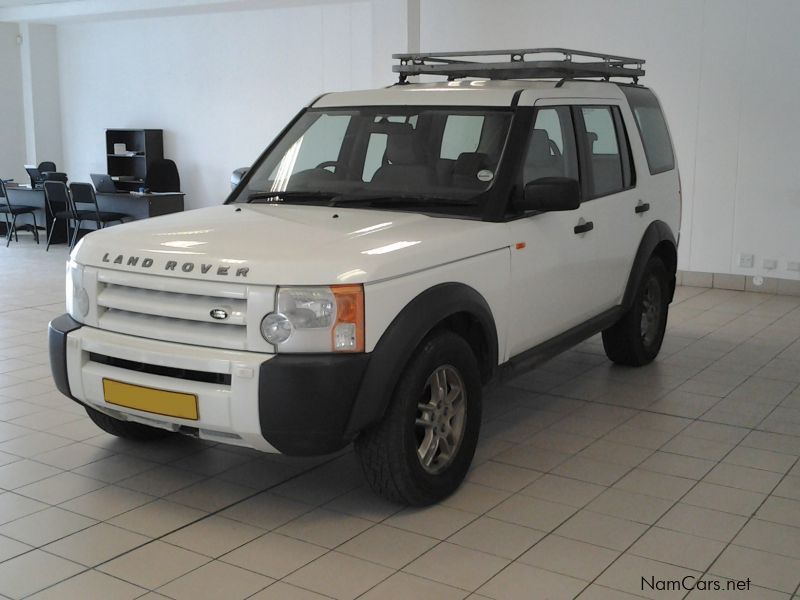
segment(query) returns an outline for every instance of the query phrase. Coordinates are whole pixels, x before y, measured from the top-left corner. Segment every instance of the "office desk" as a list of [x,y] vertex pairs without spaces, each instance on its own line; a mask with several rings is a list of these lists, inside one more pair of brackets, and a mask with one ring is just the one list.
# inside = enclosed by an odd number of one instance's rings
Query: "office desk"
[[[184,211],[184,193],[152,194],[110,193],[97,192],[98,205],[101,211],[116,212],[128,215],[135,220]],[[66,243],[66,225],[63,220],[58,220],[52,225],[53,216],[47,209],[43,190],[18,187],[8,184],[7,189],[11,203],[16,204],[41,207],[36,216],[38,225],[46,227],[45,237],[50,234],[51,227],[55,228],[53,234],[52,243]],[[83,222],[82,229],[94,229],[94,222]],[[5,235],[5,223],[0,219],[0,234]],[[23,221],[27,223],[31,218]]]

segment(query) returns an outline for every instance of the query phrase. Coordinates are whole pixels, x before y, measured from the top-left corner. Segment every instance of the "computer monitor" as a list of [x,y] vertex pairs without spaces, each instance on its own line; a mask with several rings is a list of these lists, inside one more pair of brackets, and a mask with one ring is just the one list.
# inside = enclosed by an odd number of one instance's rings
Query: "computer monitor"
[[42,187],[43,183],[45,179],[41,172],[38,169],[36,165],[23,165],[30,178],[32,188]]
[[113,193],[117,192],[116,186],[114,180],[109,175],[92,173],[90,176],[97,192],[106,193]]

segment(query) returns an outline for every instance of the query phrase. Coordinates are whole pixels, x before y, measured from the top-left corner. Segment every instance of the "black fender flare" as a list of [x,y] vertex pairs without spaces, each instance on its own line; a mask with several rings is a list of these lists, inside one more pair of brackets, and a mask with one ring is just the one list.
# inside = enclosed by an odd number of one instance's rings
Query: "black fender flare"
[[[665,242],[671,245],[673,251],[677,258],[677,245],[671,229],[667,223],[659,220],[655,220],[649,224],[642,237],[636,254],[623,298],[622,305],[625,311],[632,306],[635,294],[641,282],[647,262],[656,250],[659,245]],[[670,296],[669,298],[671,303],[675,288],[675,277],[677,261],[672,264],[667,264],[671,277]]]
[[413,352],[431,331],[448,318],[460,313],[466,313],[476,320],[482,329],[487,346],[485,360],[493,372],[497,368],[498,344],[496,327],[492,312],[484,297],[472,287],[462,283],[449,282],[436,285],[419,294],[404,307],[391,323],[381,337],[372,353],[351,412],[346,434],[352,436],[381,419],[390,401],[397,382]]

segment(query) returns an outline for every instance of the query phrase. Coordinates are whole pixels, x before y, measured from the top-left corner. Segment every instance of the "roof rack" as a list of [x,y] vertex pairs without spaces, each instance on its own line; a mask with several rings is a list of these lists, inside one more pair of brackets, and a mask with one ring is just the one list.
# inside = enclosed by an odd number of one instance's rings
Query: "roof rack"
[[[393,65],[393,72],[399,73],[399,83],[406,83],[409,76],[424,74],[445,76],[451,81],[458,78],[473,77],[492,79],[526,79],[559,78],[565,79],[599,77],[607,81],[612,77],[628,77],[638,84],[638,78],[644,75],[644,59],[619,56],[562,48],[533,48],[504,50],[393,54],[393,58],[400,60],[400,65]],[[526,60],[526,55],[561,54],[564,58],[560,60],[545,59]],[[470,58],[508,56],[510,60],[499,62],[475,61]],[[594,60],[575,61],[572,57],[586,57]]]

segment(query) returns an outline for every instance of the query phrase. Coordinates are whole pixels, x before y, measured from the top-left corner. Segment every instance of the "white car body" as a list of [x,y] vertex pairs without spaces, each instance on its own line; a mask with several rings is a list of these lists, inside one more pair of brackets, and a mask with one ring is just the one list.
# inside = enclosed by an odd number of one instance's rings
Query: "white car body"
[[[505,81],[468,80],[442,83],[398,85],[386,89],[326,94],[311,106],[322,109],[353,106],[535,107],[585,105],[617,106],[624,122],[636,173],[634,188],[585,202],[575,211],[551,212],[499,222],[454,218],[397,210],[278,204],[229,204],[136,222],[91,233],[80,242],[70,260],[82,270],[82,284],[88,295],[87,315],[78,314],[68,273],[68,310],[81,327],[65,333],[66,375],[70,396],[112,417],[192,433],[206,439],[271,451],[277,448],[261,434],[258,400],[260,366],[278,356],[259,330],[260,319],[275,309],[276,287],[363,284],[365,311],[365,353],[373,352],[393,321],[416,297],[442,283],[457,283],[476,291],[489,307],[497,333],[495,368],[621,304],[646,230],[655,220],[667,225],[677,241],[680,221],[680,194],[677,170],[651,175],[633,114],[619,85],[601,82]],[[199,420],[167,417],[105,402],[103,379],[197,395]],[[227,376],[230,383],[195,381],[95,362],[92,355],[112,356],[124,361]],[[208,311],[221,305],[233,316],[223,324],[210,317]],[[590,221],[595,225],[590,233],[575,236],[573,226]],[[647,214],[633,211],[642,202],[651,205]]]

